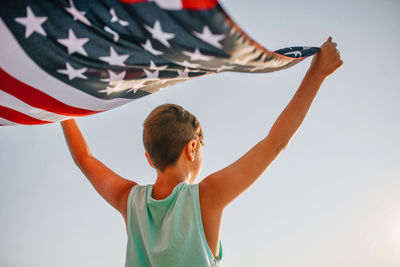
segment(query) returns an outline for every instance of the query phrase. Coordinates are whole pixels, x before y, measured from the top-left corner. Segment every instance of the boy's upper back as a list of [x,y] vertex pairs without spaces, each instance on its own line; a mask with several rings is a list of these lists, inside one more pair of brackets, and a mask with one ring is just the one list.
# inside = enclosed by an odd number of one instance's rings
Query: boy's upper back
[[167,198],[161,200],[157,200],[152,197],[153,184],[144,186],[138,185],[134,186],[128,196],[127,219],[128,243],[126,259],[126,266],[217,266],[222,256],[222,249],[219,242],[220,250],[218,259],[215,258],[208,245],[205,235],[202,222],[199,197],[199,188],[198,184],[190,184],[183,182],[178,184]]

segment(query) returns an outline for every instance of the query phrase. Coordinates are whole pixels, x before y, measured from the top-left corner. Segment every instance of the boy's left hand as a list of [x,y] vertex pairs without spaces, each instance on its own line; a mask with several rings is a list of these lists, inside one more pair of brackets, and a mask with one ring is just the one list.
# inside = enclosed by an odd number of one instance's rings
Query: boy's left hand
[[320,50],[314,57],[310,66],[310,70],[322,75],[326,77],[336,71],[339,67],[343,65],[343,62],[340,57],[340,53],[337,49],[337,44],[332,41],[332,37],[329,37],[327,41],[321,46]]

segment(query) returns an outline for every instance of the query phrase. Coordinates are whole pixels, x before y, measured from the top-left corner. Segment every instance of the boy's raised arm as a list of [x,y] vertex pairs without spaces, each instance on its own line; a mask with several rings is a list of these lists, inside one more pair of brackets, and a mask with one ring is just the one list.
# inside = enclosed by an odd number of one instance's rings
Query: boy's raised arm
[[249,187],[260,176],[287,145],[302,123],[324,79],[343,64],[340,58],[340,55],[336,48],[336,44],[332,42],[331,36],[322,46],[318,54],[314,56],[310,67],[297,91],[287,106],[277,119],[267,136],[234,163],[219,171],[210,175],[201,181],[199,185],[200,189],[200,193],[204,203],[207,203],[214,208],[222,210],[234,199]]
[[121,213],[126,221],[127,198],[130,190],[136,183],[132,181],[123,178],[108,168],[93,156],[74,119],[63,121],[61,123],[65,138],[69,148],[72,157],[77,166],[79,167],[97,191],[104,199]]

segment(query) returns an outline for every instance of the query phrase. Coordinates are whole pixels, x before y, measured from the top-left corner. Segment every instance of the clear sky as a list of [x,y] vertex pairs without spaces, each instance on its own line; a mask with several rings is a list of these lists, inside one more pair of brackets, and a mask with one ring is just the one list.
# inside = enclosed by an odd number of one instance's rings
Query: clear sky
[[[399,84],[400,2],[396,0],[340,1],[315,0],[303,1],[255,1],[223,0],[222,4],[235,21],[251,36],[267,48],[273,50],[294,45],[320,46],[331,34],[341,52],[344,65],[324,83],[302,127],[287,148],[257,182],[226,209],[221,227],[221,237],[224,253],[221,267],[257,266],[292,267],[389,267],[400,266],[400,95]],[[0,127],[0,266],[123,266],[125,258],[126,234],[122,217],[98,195],[73,163],[66,146],[59,123],[41,126]],[[141,138],[143,121],[150,111],[159,104],[170,102],[182,105],[198,117],[205,133],[204,164],[200,179],[234,161],[264,137],[297,88],[310,63],[310,59],[281,72],[262,74],[224,73],[191,80],[105,113],[78,119],[78,123],[95,155],[118,174],[143,184],[155,182],[155,173],[146,163]]]

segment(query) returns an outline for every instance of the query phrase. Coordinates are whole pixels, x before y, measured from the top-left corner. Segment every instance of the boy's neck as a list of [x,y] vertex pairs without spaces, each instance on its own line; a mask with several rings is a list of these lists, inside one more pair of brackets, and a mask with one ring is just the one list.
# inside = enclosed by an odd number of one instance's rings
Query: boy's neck
[[177,185],[182,182],[189,182],[190,173],[184,168],[180,168],[179,164],[167,167],[163,172],[157,171],[157,179],[154,185],[153,184],[152,197],[155,199],[163,199],[169,196]]

